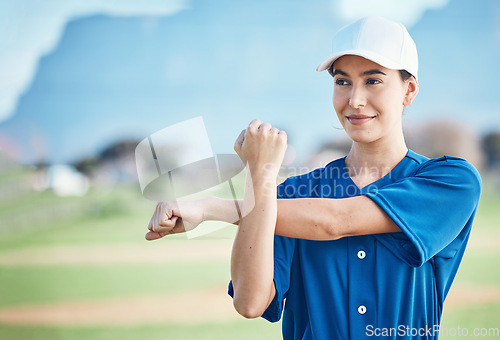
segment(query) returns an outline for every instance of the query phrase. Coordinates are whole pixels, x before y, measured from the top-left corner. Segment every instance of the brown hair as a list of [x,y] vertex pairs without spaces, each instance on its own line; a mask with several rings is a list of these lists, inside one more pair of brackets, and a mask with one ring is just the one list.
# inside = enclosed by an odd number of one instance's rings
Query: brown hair
[[399,70],[400,75],[403,82],[410,78],[412,76],[408,71],[404,70]]
[[[412,75],[412,74],[405,70],[399,70],[400,76],[403,82],[409,79]],[[333,64],[335,63],[332,63],[328,69],[329,74],[332,75],[333,75]]]

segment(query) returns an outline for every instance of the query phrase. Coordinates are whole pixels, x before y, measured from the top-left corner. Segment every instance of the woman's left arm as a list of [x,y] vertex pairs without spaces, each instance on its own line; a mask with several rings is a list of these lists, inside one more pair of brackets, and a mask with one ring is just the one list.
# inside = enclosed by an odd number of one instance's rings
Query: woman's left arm
[[[396,232],[401,232],[400,228],[393,221],[376,203],[366,196],[357,196],[353,197],[336,199],[320,198],[277,199],[277,219],[275,233],[277,235],[294,238],[314,240],[333,240],[349,236]],[[235,224],[240,224],[234,217],[234,211],[235,201],[213,197],[205,201],[205,212],[206,220],[215,220],[224,221]],[[236,204],[242,206],[242,200],[237,200]]]
[[334,240],[349,236],[397,232],[402,231],[387,214],[374,202],[366,196],[356,196],[342,199],[316,198],[282,199],[278,200],[278,213],[275,234],[283,236],[303,239],[318,240]]
[[423,163],[415,174],[371,192],[358,196],[338,199],[324,198],[278,199],[278,213],[275,234],[292,237],[319,240],[334,240],[342,237],[397,232],[403,232],[424,251],[425,245],[434,245],[427,253],[434,253],[453,240],[474,216],[479,200],[482,185],[480,175],[471,164],[460,158],[446,156]]

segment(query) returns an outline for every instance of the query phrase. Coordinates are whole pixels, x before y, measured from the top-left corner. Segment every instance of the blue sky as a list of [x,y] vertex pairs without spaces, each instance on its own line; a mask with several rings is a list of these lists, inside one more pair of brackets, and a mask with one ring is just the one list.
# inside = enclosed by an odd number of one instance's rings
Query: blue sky
[[65,162],[94,154],[108,143],[126,137],[142,138],[164,127],[195,116],[203,116],[215,153],[231,152],[234,139],[250,120],[257,117],[286,129],[300,157],[306,157],[318,144],[342,135],[331,104],[332,81],[327,74],[315,72],[315,67],[331,52],[331,38],[338,28],[362,16],[379,15],[405,23],[417,44],[420,61],[420,94],[405,116],[405,124],[410,125],[438,117],[456,119],[482,132],[500,128],[495,77],[499,70],[500,44],[500,4],[494,0],[475,2],[464,0],[403,1],[397,0],[227,1],[55,1],[8,1],[0,3],[0,70],[0,147],[14,149],[21,161],[29,162],[41,157],[52,162]]

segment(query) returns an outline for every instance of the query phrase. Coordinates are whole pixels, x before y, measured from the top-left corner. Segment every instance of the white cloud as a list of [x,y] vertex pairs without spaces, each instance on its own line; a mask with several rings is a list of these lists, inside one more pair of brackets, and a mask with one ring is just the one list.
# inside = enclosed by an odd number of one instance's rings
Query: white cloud
[[346,19],[346,24],[366,16],[375,15],[381,16],[391,20],[397,21],[403,23],[408,29],[419,21],[423,13],[428,9],[437,9],[442,8],[447,5],[450,0],[342,0],[334,2],[334,10],[340,14],[342,18]]
[[105,14],[117,16],[159,16],[168,15],[179,11],[187,7],[187,0],[141,0],[71,0],[3,0],[0,4],[0,122],[10,117],[14,110],[19,97],[29,84],[33,77],[38,60],[42,55],[52,50],[56,45],[67,22],[73,18],[81,16],[97,14]]

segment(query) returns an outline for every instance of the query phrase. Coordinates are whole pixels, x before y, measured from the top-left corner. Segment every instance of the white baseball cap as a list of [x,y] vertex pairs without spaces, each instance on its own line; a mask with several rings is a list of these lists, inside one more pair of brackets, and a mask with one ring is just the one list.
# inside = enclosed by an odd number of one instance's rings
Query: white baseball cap
[[333,55],[328,58],[317,67],[317,71],[322,71],[327,69],[339,58],[344,55],[355,55],[363,57],[372,61],[386,68],[398,70],[406,70],[417,79],[418,69],[418,58],[416,46],[404,25],[376,16],[371,16],[359,20],[349,25],[345,26],[338,31],[333,40]]

